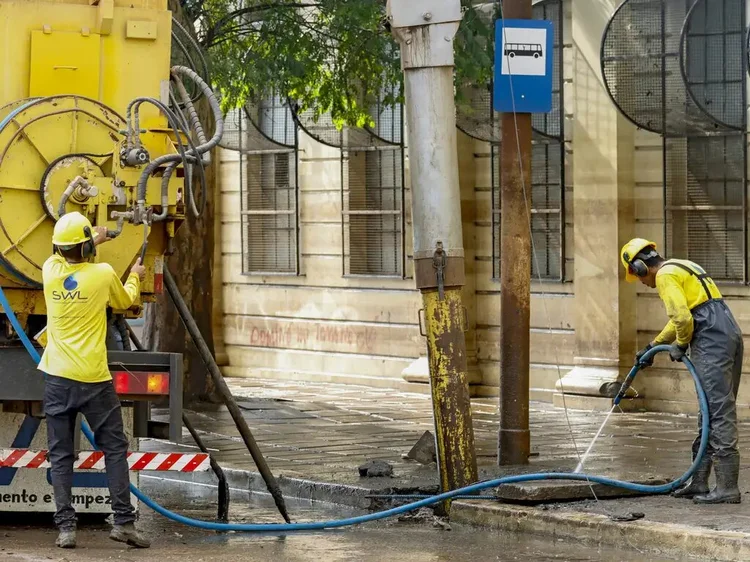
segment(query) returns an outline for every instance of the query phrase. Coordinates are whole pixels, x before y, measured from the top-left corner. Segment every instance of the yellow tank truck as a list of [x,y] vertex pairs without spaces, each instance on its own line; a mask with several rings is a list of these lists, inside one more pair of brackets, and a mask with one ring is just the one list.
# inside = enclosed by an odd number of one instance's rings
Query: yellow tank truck
[[[41,411],[44,380],[28,350],[30,344],[40,352],[45,340],[46,314],[41,282],[42,265],[52,252],[51,239],[54,223],[65,213],[77,211],[87,216],[94,226],[106,226],[112,240],[98,249],[95,260],[107,262],[124,277],[141,253],[148,273],[142,285],[142,300],[129,310],[111,310],[108,342],[110,367],[124,410],[132,451],[137,452],[138,437],[159,436],[178,443],[182,430],[182,356],[175,354],[131,351],[125,321],[142,316],[143,305],[163,290],[163,263],[177,229],[206,202],[186,181],[194,167],[207,164],[209,150],[218,143],[224,128],[218,102],[202,77],[187,66],[171,66],[174,24],[165,0],[0,0],[0,273],[0,286],[6,298],[0,309],[0,511],[55,511],[44,455],[47,437]],[[74,490],[78,512],[110,513],[106,478],[102,472],[77,470]],[[140,468],[207,470],[207,459],[147,457],[140,460]],[[192,103],[200,96],[206,96],[214,112],[216,133],[208,140]],[[159,424],[149,419],[151,401],[169,400],[170,422]],[[81,443],[78,467],[102,469],[86,451],[89,443]],[[130,478],[137,485],[137,471]]]

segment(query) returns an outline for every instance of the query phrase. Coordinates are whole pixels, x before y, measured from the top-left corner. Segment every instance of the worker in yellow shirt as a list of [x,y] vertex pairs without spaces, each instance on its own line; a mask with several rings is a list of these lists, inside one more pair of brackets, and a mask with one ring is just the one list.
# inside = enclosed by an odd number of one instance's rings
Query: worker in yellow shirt
[[[673,493],[676,497],[691,498],[697,504],[740,503],[741,497],[738,487],[739,462],[736,399],[739,385],[743,358],[743,338],[738,325],[715,283],[701,267],[688,260],[665,260],[656,250],[656,243],[638,238],[630,241],[621,250],[621,259],[628,283],[639,280],[650,288],[656,288],[665,306],[669,321],[660,334],[635,356],[638,362],[653,345],[671,344],[670,358],[678,362],[688,351],[708,399],[709,411],[709,445],[705,456],[688,484]],[[713,463],[717,486],[709,493],[708,480]],[[700,441],[700,419],[699,434],[693,443],[693,460],[697,453]],[[645,366],[653,364],[650,359]]]
[[138,297],[145,270],[139,260],[132,268],[124,286],[109,263],[90,263],[96,252],[96,246],[107,240],[106,228],[92,228],[88,219],[78,212],[62,215],[53,231],[53,254],[44,264],[42,270],[44,293],[47,310],[47,344],[38,368],[47,374],[44,397],[44,411],[47,423],[49,456],[56,509],[54,520],[60,532],[56,544],[62,548],[75,548],[76,515],[71,502],[74,456],[74,433],[77,414],[83,414],[94,434],[97,445],[104,453],[114,521],[110,539],[146,549],[151,543],[134,527],[135,513],[129,491],[128,441],[124,432],[120,403],[115,391],[108,365],[106,344],[107,326],[106,310],[108,306],[120,310],[129,308]]

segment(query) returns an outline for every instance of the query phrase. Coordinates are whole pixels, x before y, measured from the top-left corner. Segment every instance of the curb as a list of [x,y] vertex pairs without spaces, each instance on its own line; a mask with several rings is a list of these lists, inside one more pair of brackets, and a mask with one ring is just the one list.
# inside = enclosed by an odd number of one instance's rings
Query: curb
[[[323,482],[280,475],[275,478],[284,496],[290,498],[322,502],[366,510],[378,510],[392,504],[387,500],[366,497],[373,494],[414,493],[435,493],[435,490],[416,487],[407,488],[390,486],[386,484],[389,479],[383,477],[383,486],[374,486],[370,488],[360,486]],[[241,469],[223,468],[229,487],[244,490],[253,493],[268,494],[268,490],[262,476],[258,473]],[[190,483],[217,486],[218,482],[216,477],[211,471],[199,473],[176,473],[168,475],[170,479]]]
[[537,535],[550,539],[567,539],[581,542],[594,546],[621,547],[637,550],[645,550],[666,555],[699,557],[703,559],[734,561],[750,561],[750,534],[730,531],[718,531],[668,523],[659,523],[651,521],[615,522],[603,515],[560,510],[552,512],[534,508],[496,504],[489,505],[470,501],[458,501],[453,503],[451,510],[451,521],[485,527],[508,532]]

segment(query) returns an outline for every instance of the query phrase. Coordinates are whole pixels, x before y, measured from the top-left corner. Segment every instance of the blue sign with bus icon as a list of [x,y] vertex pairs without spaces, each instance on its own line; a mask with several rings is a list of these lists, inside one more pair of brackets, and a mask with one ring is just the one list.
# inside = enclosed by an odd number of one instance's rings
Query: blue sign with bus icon
[[548,20],[519,20],[497,19],[495,28],[494,110],[507,113],[549,113],[552,109],[553,44],[554,36],[553,22]]

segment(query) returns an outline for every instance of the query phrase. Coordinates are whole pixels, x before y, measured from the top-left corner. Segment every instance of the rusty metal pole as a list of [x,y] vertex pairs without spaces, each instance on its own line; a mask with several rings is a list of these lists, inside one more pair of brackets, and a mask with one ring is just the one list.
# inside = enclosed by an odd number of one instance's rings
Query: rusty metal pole
[[[531,240],[529,224],[531,204],[531,113],[502,113],[501,165],[501,325],[500,348],[500,423],[498,439],[498,465],[528,464],[530,452],[529,412],[530,322]],[[507,19],[532,19],[532,0],[504,0],[503,5],[503,17]]]
[[465,281],[453,76],[453,40],[461,19],[460,0],[389,0],[387,9],[392,30],[401,47],[404,75],[412,197],[415,281],[418,289],[422,292],[425,333],[427,342],[439,475],[443,491],[453,489],[478,481],[469,391],[465,338],[466,316],[461,289]]

